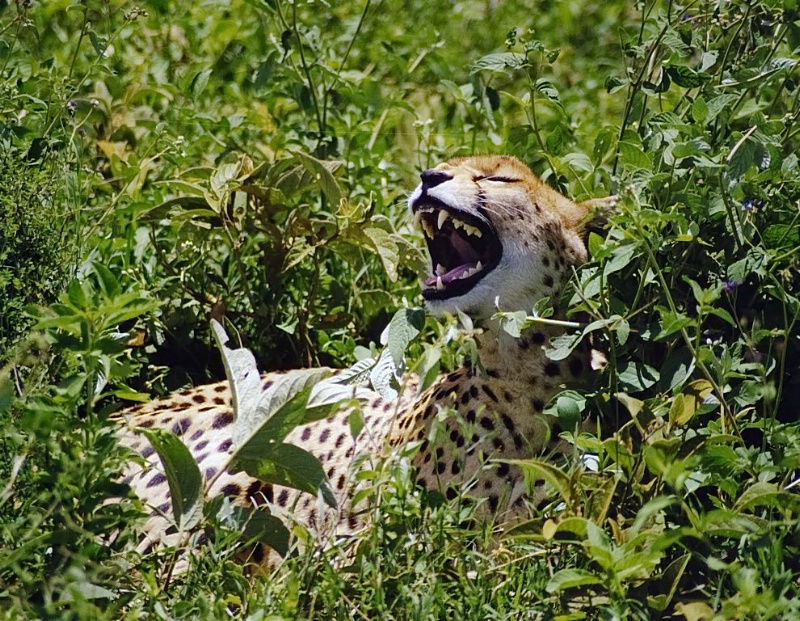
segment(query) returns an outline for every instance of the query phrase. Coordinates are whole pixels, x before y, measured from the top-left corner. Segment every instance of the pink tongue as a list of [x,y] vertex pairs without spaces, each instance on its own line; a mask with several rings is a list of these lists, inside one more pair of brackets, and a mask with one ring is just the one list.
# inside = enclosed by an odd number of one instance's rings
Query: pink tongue
[[[464,265],[459,266],[441,276],[443,284],[447,285],[455,280],[459,279],[464,273],[476,266],[476,264],[469,263]],[[437,283],[437,276],[434,275],[427,278],[424,282],[425,286],[430,287],[436,287]]]

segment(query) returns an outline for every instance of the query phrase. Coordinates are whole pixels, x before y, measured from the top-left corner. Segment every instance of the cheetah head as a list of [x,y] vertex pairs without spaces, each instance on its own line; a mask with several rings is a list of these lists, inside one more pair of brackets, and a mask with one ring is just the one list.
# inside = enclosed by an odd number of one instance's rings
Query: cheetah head
[[507,311],[530,310],[541,297],[556,295],[574,267],[587,259],[581,228],[589,210],[589,205],[577,205],[545,184],[517,159],[509,156],[488,156],[455,159],[422,173],[420,184],[410,196],[409,206],[424,234],[431,260],[431,273],[423,279],[423,295],[430,310],[435,314],[460,310],[477,319],[487,319],[499,308]]

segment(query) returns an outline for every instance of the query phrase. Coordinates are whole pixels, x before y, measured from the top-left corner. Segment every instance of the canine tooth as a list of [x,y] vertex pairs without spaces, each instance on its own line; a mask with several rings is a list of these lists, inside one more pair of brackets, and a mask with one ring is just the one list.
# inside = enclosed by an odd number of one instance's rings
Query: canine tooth
[[437,263],[436,270],[435,270],[437,275],[439,276],[443,275],[447,273],[447,269],[443,266],[442,265]]
[[425,234],[430,238],[432,238],[435,236],[435,232],[433,228],[427,220],[423,219],[421,221],[421,225]]
[[475,271],[477,272],[482,270],[483,268],[481,261],[478,261],[475,267]]
[[444,285],[441,276],[438,276],[437,279],[436,286],[437,290],[442,290],[444,289]]
[[439,211],[438,219],[438,223],[437,225],[440,230],[447,219],[448,219],[449,215],[446,211],[442,210]]

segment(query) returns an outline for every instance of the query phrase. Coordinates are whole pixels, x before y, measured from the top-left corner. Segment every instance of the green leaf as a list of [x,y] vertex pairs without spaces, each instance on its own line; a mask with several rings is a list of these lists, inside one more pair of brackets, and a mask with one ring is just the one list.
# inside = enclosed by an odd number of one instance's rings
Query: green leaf
[[161,460],[167,480],[171,496],[173,515],[176,524],[182,529],[190,529],[197,525],[202,514],[202,507],[203,499],[202,488],[203,482],[201,473],[190,451],[176,435],[168,431],[160,429],[140,429],[139,431],[146,437]]
[[264,507],[255,508],[251,507],[232,506],[229,518],[232,528],[242,534],[242,539],[246,542],[257,542],[268,546],[282,556],[286,555],[289,547],[290,533],[282,520],[270,514],[268,510]]
[[526,479],[530,482],[540,479],[544,479],[549,484],[555,488],[559,494],[568,504],[571,503],[572,497],[571,484],[570,477],[556,466],[544,460],[532,458],[524,460],[501,460],[504,462],[520,467],[525,475]]
[[505,53],[496,53],[487,55],[481,58],[473,64],[470,70],[471,75],[484,70],[505,72],[510,69],[517,69],[527,64],[527,57],[523,54],[509,52]]
[[627,391],[634,392],[638,392],[650,387],[659,379],[659,373],[653,368],[643,363],[636,361],[628,361],[619,368],[618,379],[621,387]]
[[401,370],[404,366],[404,358],[406,349],[412,340],[418,336],[424,325],[425,313],[421,308],[404,308],[397,311],[392,318],[387,328],[387,347],[396,368]]
[[99,263],[95,262],[92,263],[92,267],[97,276],[101,291],[109,298],[115,297],[119,292],[119,282],[112,272],[105,266]]
[[341,162],[328,162],[319,160],[305,153],[296,150],[293,155],[312,176],[322,191],[326,198],[334,207],[338,208],[340,202],[344,197],[343,193],[332,172],[341,167]]
[[391,282],[395,282],[398,276],[399,254],[399,248],[389,232],[377,227],[365,227],[362,231],[380,258]]
[[0,415],[4,415],[9,412],[15,397],[15,390],[13,382],[6,376],[0,376]]
[[70,283],[68,291],[68,300],[76,309],[84,310],[87,305],[87,299],[86,292],[83,286],[83,283],[76,279]]
[[581,422],[582,414],[586,405],[586,398],[578,392],[571,390],[566,390],[557,394],[548,404],[543,413],[557,418],[559,426],[563,431],[575,431]]
[[569,568],[557,571],[548,582],[545,588],[548,593],[557,593],[569,589],[581,586],[596,584],[602,584],[603,580],[595,574],[586,570],[580,569]]
[[302,448],[289,444],[264,443],[258,439],[246,444],[232,456],[229,469],[232,473],[243,469],[249,475],[271,484],[287,486],[314,494],[321,492],[323,498],[330,507],[336,508],[337,504],[322,466],[317,458]]
[[639,145],[621,140],[618,145],[621,163],[627,168],[635,170],[639,169],[648,170],[653,170],[653,164],[649,155],[645,153]]

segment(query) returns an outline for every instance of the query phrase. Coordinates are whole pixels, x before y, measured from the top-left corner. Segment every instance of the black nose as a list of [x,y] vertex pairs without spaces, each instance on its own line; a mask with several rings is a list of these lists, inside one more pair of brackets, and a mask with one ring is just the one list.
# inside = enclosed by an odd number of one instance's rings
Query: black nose
[[432,188],[448,180],[452,179],[452,176],[444,172],[432,169],[424,171],[420,175],[424,189]]

